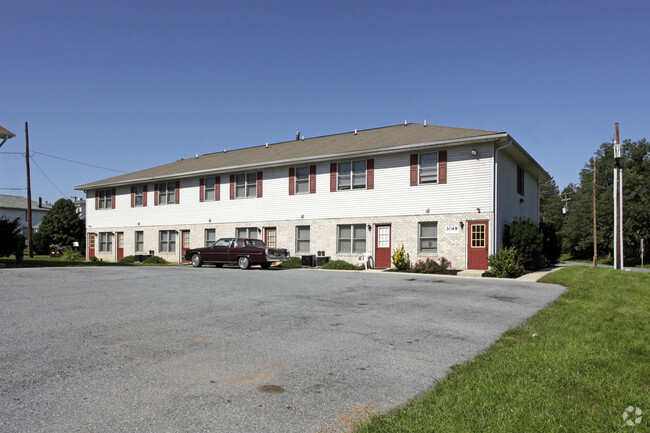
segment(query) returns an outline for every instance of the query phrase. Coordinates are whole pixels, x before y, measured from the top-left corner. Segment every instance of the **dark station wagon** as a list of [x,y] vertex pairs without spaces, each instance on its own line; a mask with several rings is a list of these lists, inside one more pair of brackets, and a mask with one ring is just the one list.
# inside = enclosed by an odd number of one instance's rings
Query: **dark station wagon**
[[191,262],[192,266],[199,267],[205,264],[213,264],[219,267],[225,264],[236,263],[242,269],[248,269],[252,265],[259,265],[266,270],[271,266],[273,262],[279,262],[288,261],[290,258],[289,250],[281,248],[268,248],[263,241],[257,239],[235,238],[221,238],[208,247],[190,249],[185,252],[184,258]]

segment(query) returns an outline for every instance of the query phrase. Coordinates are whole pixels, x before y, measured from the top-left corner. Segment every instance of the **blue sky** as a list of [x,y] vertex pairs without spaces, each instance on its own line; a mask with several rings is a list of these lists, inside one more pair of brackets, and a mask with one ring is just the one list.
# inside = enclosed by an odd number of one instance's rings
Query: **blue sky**
[[410,122],[509,132],[555,179],[560,188],[578,180],[578,173],[602,142],[611,141],[615,121],[620,123],[621,139],[650,138],[650,4],[647,0],[603,1],[542,0],[508,1],[244,1],[163,0],[63,1],[20,0],[3,3],[0,30],[0,124],[17,135],[0,148],[0,194],[26,195],[25,186],[25,157],[12,153],[25,151],[24,123],[29,122],[30,150],[34,153],[31,166],[32,195],[53,202],[62,196],[82,195],[72,187],[120,173],[51,158],[43,154],[129,172],[200,154],[294,139],[296,130],[309,137]]

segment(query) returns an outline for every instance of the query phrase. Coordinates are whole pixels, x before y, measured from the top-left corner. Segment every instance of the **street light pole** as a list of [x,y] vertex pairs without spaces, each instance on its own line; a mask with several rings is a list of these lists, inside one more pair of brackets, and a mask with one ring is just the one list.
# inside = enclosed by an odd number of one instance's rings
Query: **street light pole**
[[623,241],[622,237],[623,233],[623,221],[622,198],[622,194],[623,190],[622,185],[622,172],[620,164],[621,154],[621,147],[619,137],[619,124],[615,122],[614,156],[615,160],[614,175],[614,260],[614,265],[615,269],[623,269]]

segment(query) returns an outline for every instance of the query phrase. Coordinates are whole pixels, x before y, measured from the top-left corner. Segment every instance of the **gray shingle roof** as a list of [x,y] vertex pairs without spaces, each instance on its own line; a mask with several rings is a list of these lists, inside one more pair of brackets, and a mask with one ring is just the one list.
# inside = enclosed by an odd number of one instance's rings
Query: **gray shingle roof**
[[0,125],[0,138],[2,139],[7,138],[11,138],[15,136],[15,134],[10,131],[6,129]]
[[[0,208],[5,209],[16,209],[27,210],[27,199],[26,197],[7,195],[0,194]],[[49,210],[50,206],[43,205],[40,209],[37,201],[32,200],[32,210]]]
[[411,148],[415,149],[419,146],[448,145],[470,141],[491,141],[507,137],[507,133],[483,130],[416,124],[399,125],[290,141],[223,152],[218,152],[184,159],[171,163],[77,186],[75,189],[81,190],[174,178],[198,176],[204,174],[232,172],[240,170],[293,164],[303,161],[317,161],[334,160],[343,156],[362,155],[372,153],[384,153]]

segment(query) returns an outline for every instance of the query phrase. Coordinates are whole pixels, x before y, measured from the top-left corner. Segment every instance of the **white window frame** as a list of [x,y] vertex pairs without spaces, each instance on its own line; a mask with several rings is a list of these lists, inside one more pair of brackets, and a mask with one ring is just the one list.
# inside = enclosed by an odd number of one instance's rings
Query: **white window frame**
[[[418,155],[418,180],[419,184],[438,184],[439,168],[439,152],[433,152],[431,153],[423,153]],[[435,163],[427,163],[426,166],[423,162],[423,158],[427,159],[435,157]]]
[[[340,225],[337,225],[337,254],[351,254],[366,253],[367,242],[366,224],[344,224]],[[350,229],[350,238],[341,238],[341,229],[346,227]],[[341,246],[341,241],[350,241],[350,248],[344,250]],[[355,237],[355,233],[359,232],[363,232],[363,238],[359,237]],[[357,247],[363,241],[363,248]]]
[[235,199],[257,197],[257,172],[248,172],[246,173],[242,173],[235,175]]
[[295,189],[294,187],[295,194],[310,194],[310,167],[308,166],[295,167],[295,177],[294,175]]
[[[205,243],[205,247],[209,247],[210,246],[217,240],[216,237],[216,229],[212,228],[207,228],[209,229],[205,229],[204,236]],[[212,235],[210,238],[210,234]]]
[[302,254],[309,253],[310,249],[310,225],[304,225],[302,226],[296,226],[296,231],[295,240],[296,244],[295,246],[296,254]]
[[[214,176],[204,178],[204,186],[203,197],[204,201],[216,201],[216,180]],[[209,193],[211,196],[210,198]]]
[[337,165],[337,190],[366,189],[367,187],[367,160],[358,160],[339,162]]
[[143,198],[144,196],[144,186],[142,185],[136,185],[134,188],[134,207],[142,207],[144,204]]
[[[438,250],[438,225],[437,221],[428,221],[424,222],[418,222],[418,253],[433,254],[437,254]],[[424,237],[422,234],[423,230],[423,226],[428,227],[435,227],[435,237],[428,236]],[[435,245],[428,248],[422,248],[423,242],[431,242]]]
[[142,231],[135,231],[134,242],[134,251],[137,252],[144,252],[144,232]]
[[256,227],[238,227],[237,229],[236,227],[236,232],[235,237],[239,238],[243,238],[258,239],[258,228]]
[[176,252],[176,230],[159,230],[159,243],[158,247],[160,253],[172,253]]
[[98,209],[112,209],[112,189],[107,189],[105,190],[99,190],[97,191],[98,201]]
[[99,252],[112,252],[113,237],[113,233],[111,232],[100,232],[99,235]]
[[158,184],[158,205],[171,204],[175,204],[176,182],[168,182],[166,183],[162,183]]

